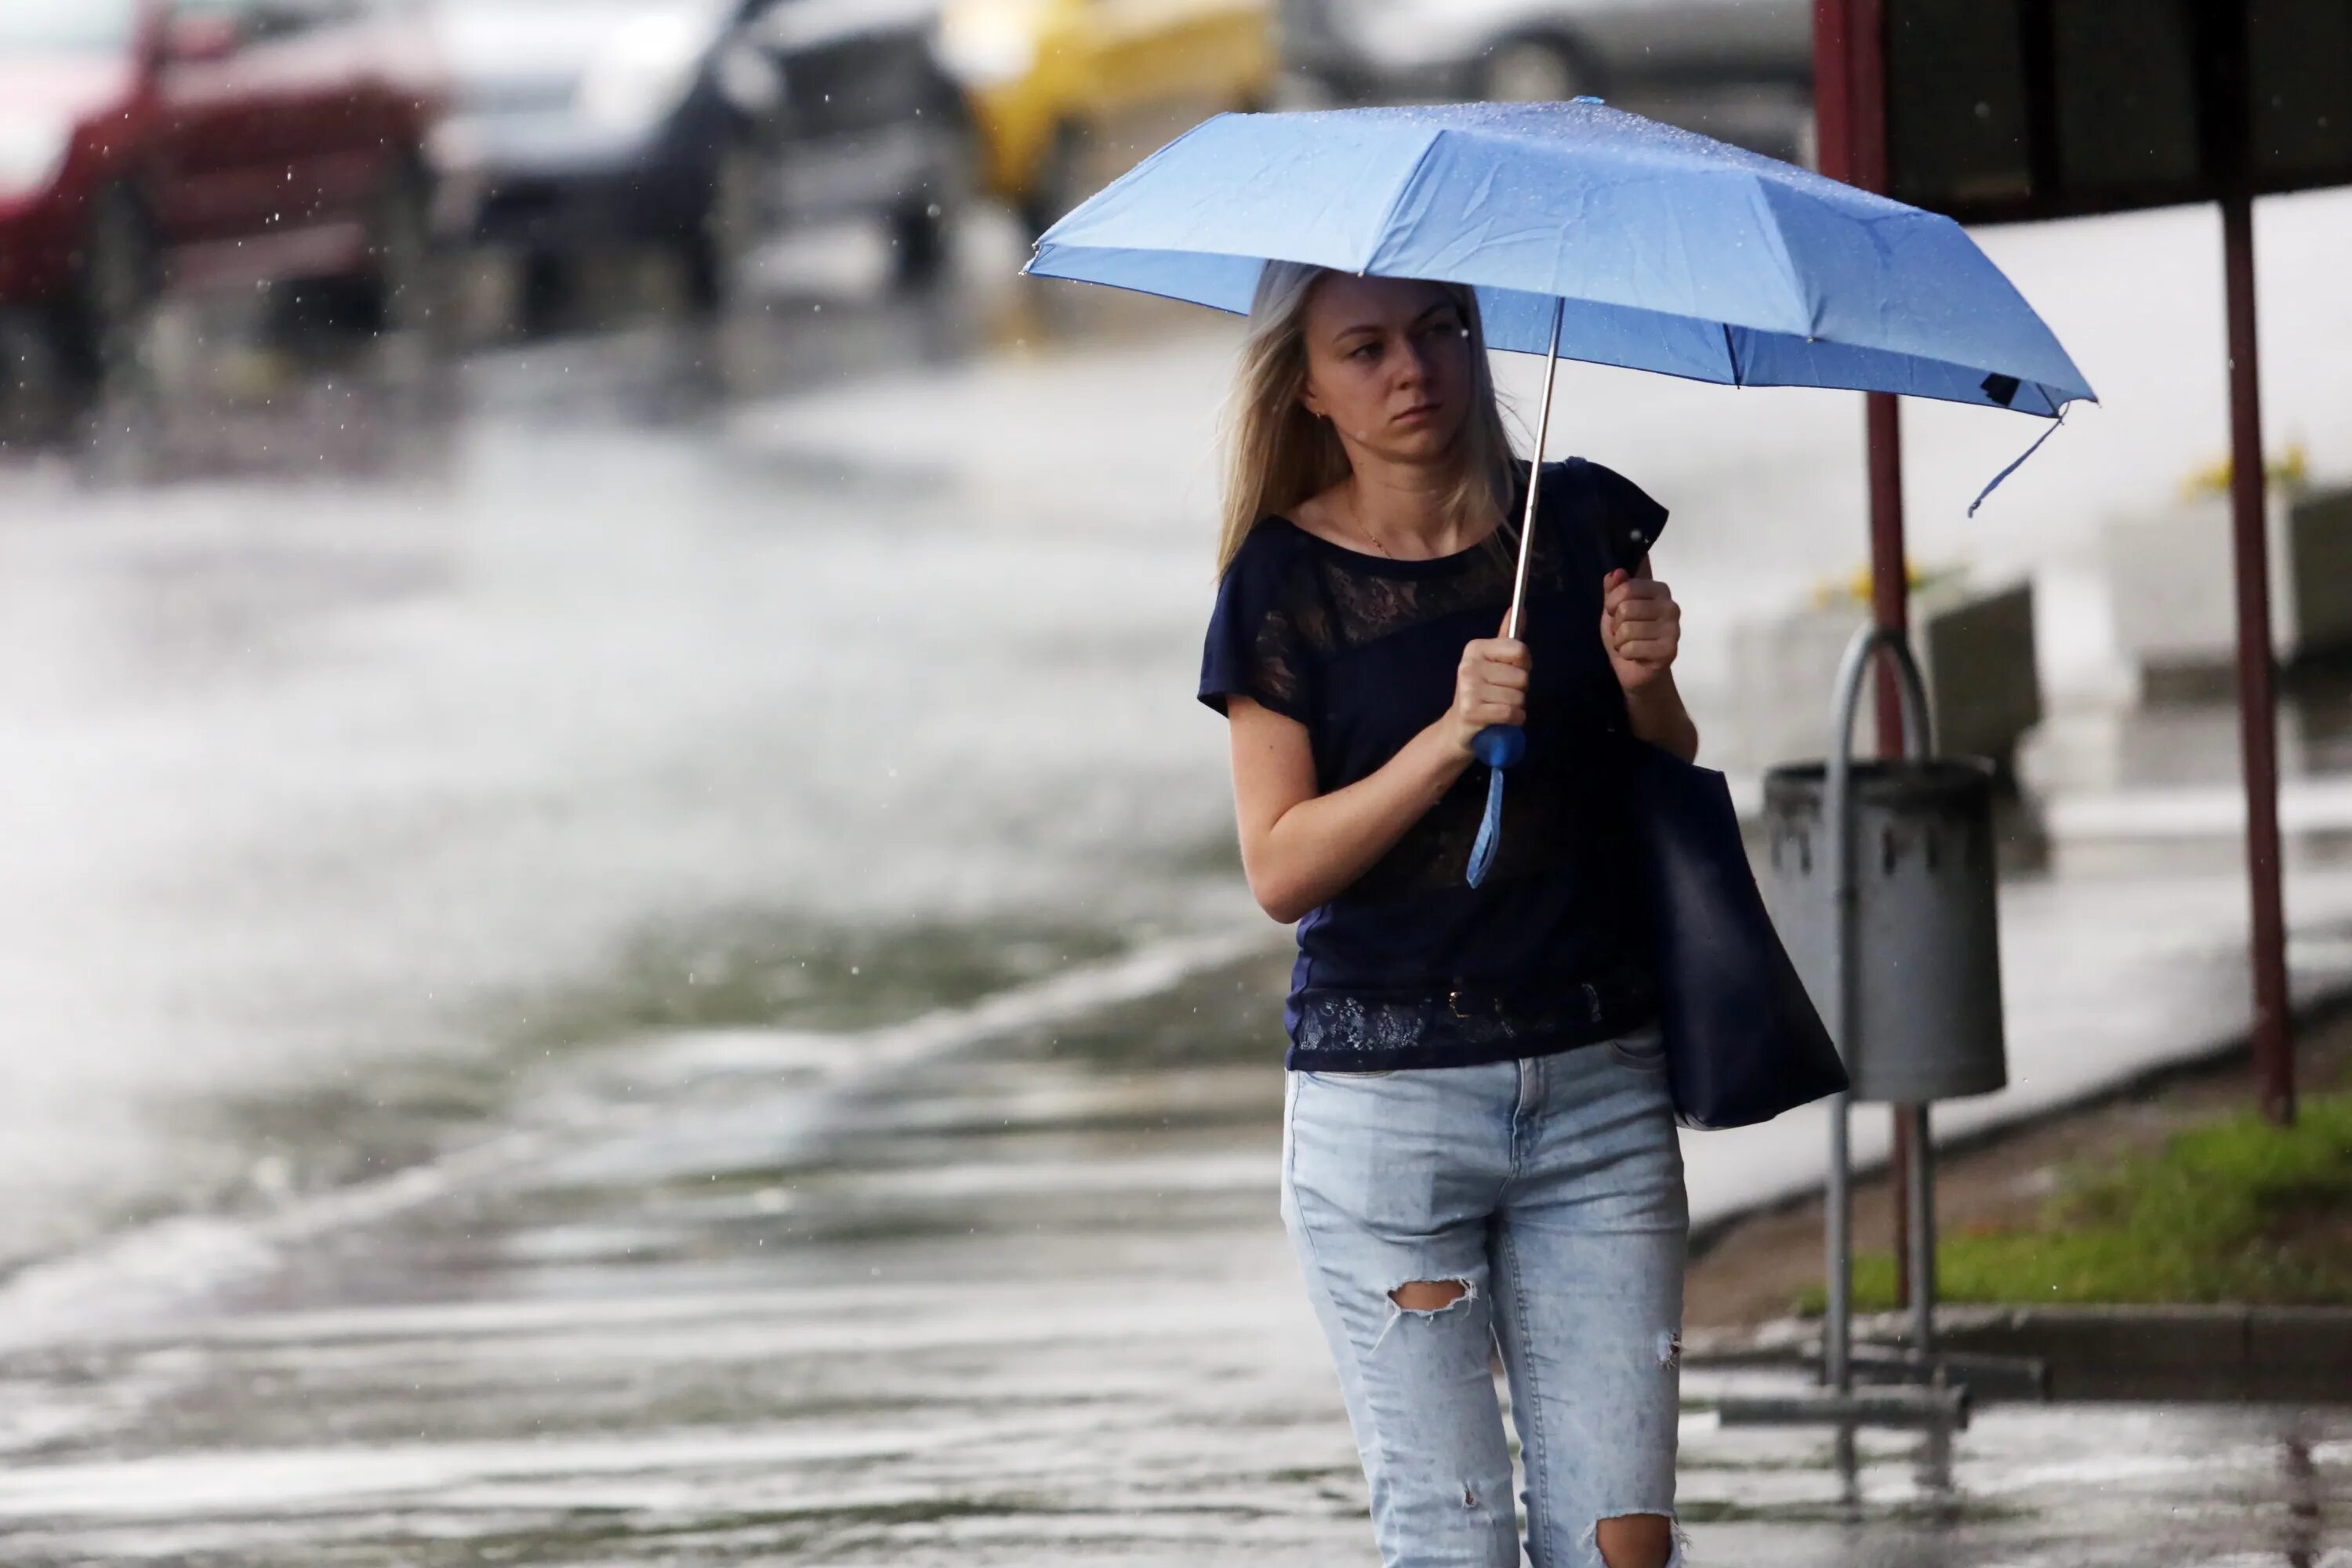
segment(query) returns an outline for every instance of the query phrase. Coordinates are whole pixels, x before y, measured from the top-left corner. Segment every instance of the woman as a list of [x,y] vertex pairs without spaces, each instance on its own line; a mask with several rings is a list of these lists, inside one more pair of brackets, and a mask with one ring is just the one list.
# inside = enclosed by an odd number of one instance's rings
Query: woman
[[[1208,638],[1200,697],[1228,715],[1242,854],[1252,892],[1276,920],[1299,922],[1289,1003],[1282,1213],[1331,1350],[1370,1489],[1376,1539],[1390,1567],[1519,1563],[1508,1451],[1488,1359],[1498,1343],[1527,1471],[1528,1552],[1537,1568],[1660,1568],[1677,1558],[1672,1514],[1686,1207],[1682,1170],[1610,762],[1625,731],[1692,758],[1698,740],[1672,679],[1680,611],[1645,561],[1665,511],[1625,479],[1580,461],[1547,468],[1521,638],[1495,636],[1511,596],[1526,468],[1510,456],[1469,290],[1275,264],[1260,281],[1239,378],[1217,605]],[[1477,889],[1465,876],[1488,788],[1473,738],[1504,724],[1525,726],[1528,754],[1509,771],[1498,852]]]

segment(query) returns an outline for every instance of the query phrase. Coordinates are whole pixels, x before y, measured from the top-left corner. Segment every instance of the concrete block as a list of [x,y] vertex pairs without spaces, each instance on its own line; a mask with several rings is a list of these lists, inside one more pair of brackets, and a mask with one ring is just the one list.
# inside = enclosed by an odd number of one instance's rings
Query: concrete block
[[[2120,649],[2149,678],[2163,679],[2228,668],[2234,661],[2236,643],[2235,580],[2230,501],[2220,496],[2200,498],[2163,511],[2116,518],[2102,527],[2101,546]],[[2272,640],[2277,657],[2287,663],[2352,651],[2352,489],[2288,490],[2274,487],[2269,493],[2264,533],[2272,575]]]
[[2298,659],[2352,650],[2352,487],[2320,491],[2305,491],[2288,505],[2282,597],[2286,599]]
[[[2021,739],[2042,718],[2032,583],[2020,581],[1994,585],[1938,585],[1916,594],[1912,609],[1914,647],[1921,661],[1941,750],[1948,754],[1986,756],[2007,770]],[[1826,609],[1811,608],[1736,628],[1731,637],[1739,760],[1754,767],[1827,754],[1835,677],[1847,644],[1866,613],[1855,605]],[[1868,700],[1856,728],[1857,751],[1866,754],[1874,743]]]
[[2018,742],[2043,718],[2032,583],[2020,582],[1989,590],[1923,595],[1915,611],[1915,642],[1919,646],[1940,748],[1948,754],[1990,757],[2006,769],[2012,763]]

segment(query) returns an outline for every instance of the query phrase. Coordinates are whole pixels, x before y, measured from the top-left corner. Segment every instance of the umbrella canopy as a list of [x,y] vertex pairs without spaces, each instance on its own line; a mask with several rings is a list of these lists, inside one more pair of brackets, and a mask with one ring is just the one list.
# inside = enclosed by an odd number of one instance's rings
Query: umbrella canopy
[[[1025,272],[1105,284],[1246,313],[1268,261],[1307,262],[1347,272],[1447,281],[1476,288],[1489,345],[1738,385],[1804,385],[1911,395],[2053,417],[2093,392],[2048,329],[1957,223],[1709,139],[1583,100],[1570,104],[1458,105],[1215,117],[1169,145],[1049,229]],[[1498,725],[1476,736],[1474,751],[1490,768],[1488,800],[1466,875],[1480,886],[1499,843],[1505,772],[1525,753],[1525,732]],[[1524,605],[1553,390],[1546,376],[1506,636],[1517,636]]]
[[1117,286],[1244,314],[1267,260],[1307,262],[1353,273],[1444,280],[1476,287],[1491,347],[1543,353],[1559,321],[1558,352],[1565,357],[1733,385],[1801,385],[1895,393],[2052,416],[2095,394],[2052,332],[1956,222],[1743,150],[1589,100],[1565,104],[1477,104],[1217,116],[1180,138],[1052,226],[1025,269],[1029,274]]

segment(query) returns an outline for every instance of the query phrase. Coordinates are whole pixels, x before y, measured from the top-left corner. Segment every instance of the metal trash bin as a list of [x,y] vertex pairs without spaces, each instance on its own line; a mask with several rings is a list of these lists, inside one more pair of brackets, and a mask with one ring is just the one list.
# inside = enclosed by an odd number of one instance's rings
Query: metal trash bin
[[[1810,1415],[1838,1422],[1925,1418],[1947,1428],[1967,1424],[1967,1388],[1948,1384],[1951,1363],[1935,1356],[1936,1257],[1932,1102],[1998,1089],[2006,1084],[1992,816],[1993,765],[1979,758],[1938,758],[1920,670],[1899,628],[1867,624],[1854,634],[1839,675],[1830,759],[1774,768],[1765,781],[1768,862],[1762,886],[1784,942],[1843,1056],[1853,1089],[1832,1100],[1825,1204],[1826,1301],[1822,1347],[1823,1394],[1802,1402]],[[1894,1103],[1913,1143],[1904,1191],[1912,1290],[1910,1347],[1897,1363],[1906,1377],[1925,1380],[1892,1408],[1880,1408],[1888,1391],[1856,1396],[1852,1350],[1853,1239],[1850,1111],[1853,1098]],[[1900,695],[1906,762],[1855,763],[1851,737],[1864,683],[1874,659],[1884,659]],[[1725,1423],[1788,1419],[1788,1405],[1727,1396],[1718,1407]]]
[[[1856,763],[1852,769],[1856,952],[1854,1027],[1840,1041],[1857,1100],[1916,1106],[1999,1090],[2007,1084],[1997,912],[1993,763],[1979,758],[1938,758],[1924,762]],[[1764,888],[1768,906],[1811,995],[1825,1017],[1834,1017],[1835,906],[1825,821],[1826,763],[1806,763],[1776,767],[1767,774],[1763,803],[1769,858]]]

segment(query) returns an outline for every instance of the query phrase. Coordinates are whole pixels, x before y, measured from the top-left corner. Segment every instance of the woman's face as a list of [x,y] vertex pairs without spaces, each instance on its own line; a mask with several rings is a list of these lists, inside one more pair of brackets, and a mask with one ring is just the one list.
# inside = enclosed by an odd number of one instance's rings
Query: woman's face
[[1310,293],[1304,319],[1307,370],[1303,401],[1311,415],[1329,418],[1351,452],[1361,449],[1391,462],[1422,466],[1447,461],[1468,416],[1473,380],[1473,350],[1463,311],[1445,289],[1432,282],[1335,274],[1325,278]]

